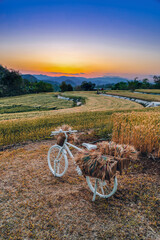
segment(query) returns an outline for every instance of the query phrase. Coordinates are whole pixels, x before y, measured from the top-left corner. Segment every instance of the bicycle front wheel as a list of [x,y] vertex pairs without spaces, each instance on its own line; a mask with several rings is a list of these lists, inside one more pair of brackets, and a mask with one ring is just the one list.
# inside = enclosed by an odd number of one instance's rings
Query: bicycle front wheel
[[51,147],[48,152],[48,162],[49,168],[53,174],[54,176],[59,177],[63,176],[65,173],[68,167],[68,161],[67,156],[63,149],[59,145],[55,145]]
[[[110,185],[107,180],[103,181],[99,179],[96,180],[98,180],[97,182],[97,186],[96,195],[97,195],[103,198],[108,198],[110,197],[116,192],[117,188],[117,179],[116,176],[113,180],[112,178]],[[87,176],[86,175],[86,180],[91,191],[94,193],[95,190],[96,178],[91,177]]]

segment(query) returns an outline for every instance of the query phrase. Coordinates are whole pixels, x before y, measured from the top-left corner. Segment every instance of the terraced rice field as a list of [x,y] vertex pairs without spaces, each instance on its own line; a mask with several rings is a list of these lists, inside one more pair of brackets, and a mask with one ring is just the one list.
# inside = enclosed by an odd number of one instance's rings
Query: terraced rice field
[[[53,107],[62,108],[64,109],[45,111],[37,111],[35,112],[34,110],[27,112],[20,113],[16,113],[0,114],[0,120],[16,119],[27,118],[37,117],[50,116],[59,114],[74,113],[86,112],[107,111],[113,110],[134,109],[142,109],[143,107],[139,104],[127,100],[119,99],[114,99],[110,97],[100,96],[102,95],[97,95],[96,92],[67,92],[63,95],[68,96],[78,96],[82,97],[86,99],[86,104],[82,105],[83,106],[75,107],[71,108],[72,102],[65,100],[61,100],[54,97],[53,96],[53,92],[52,94],[48,94],[40,95],[39,94],[32,96],[32,95],[17,97],[13,97],[5,99],[6,98],[2,98],[1,97],[0,102],[3,106],[11,104],[14,105],[22,104],[33,107],[34,103],[35,104],[41,103],[45,108]],[[44,98],[40,99],[42,95]],[[27,101],[26,97],[27,99],[28,97],[28,103]],[[53,103],[52,101],[53,98]]]
[[62,99],[58,99],[54,93],[40,93],[38,94],[31,94],[19,96],[10,97],[0,98],[0,113],[12,113],[21,112],[40,111],[44,111],[58,109],[69,108],[73,107],[73,102],[71,101],[67,101]]

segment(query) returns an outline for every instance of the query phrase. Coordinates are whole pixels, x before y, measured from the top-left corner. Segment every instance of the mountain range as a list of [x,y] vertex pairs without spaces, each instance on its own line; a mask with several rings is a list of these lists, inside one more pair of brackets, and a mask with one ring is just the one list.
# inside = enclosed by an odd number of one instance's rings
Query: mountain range
[[36,77],[30,74],[23,74],[21,75],[23,79],[26,79],[30,81],[30,82],[34,82],[38,80]]
[[115,84],[122,81],[125,82],[127,82],[129,79],[116,76],[107,76],[94,78],[76,77],[70,76],[66,76],[54,77],[46,75],[41,75],[43,74],[37,75],[23,74],[22,77],[27,79],[30,80],[36,80],[40,81],[41,80],[45,82],[50,83],[53,85],[60,85],[64,80],[67,84],[71,84],[74,87],[80,85],[84,81],[90,82],[89,81],[96,84],[96,86],[99,86],[111,84]]

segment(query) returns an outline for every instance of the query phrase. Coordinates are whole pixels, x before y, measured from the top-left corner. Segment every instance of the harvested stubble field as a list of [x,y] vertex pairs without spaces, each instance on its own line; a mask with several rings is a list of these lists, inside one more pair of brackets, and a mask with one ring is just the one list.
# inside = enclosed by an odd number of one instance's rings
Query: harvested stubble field
[[139,99],[143,100],[150,101],[160,102],[160,95],[148,94],[136,93],[126,90],[108,90],[106,91],[105,92],[105,93],[112,94],[112,95],[121,96],[133,98]]
[[134,91],[138,92],[147,93],[160,94],[160,89],[137,89]]
[[158,162],[151,161],[144,158],[136,161],[131,166],[126,175],[118,176],[118,189],[115,195],[107,200],[97,197],[95,202],[91,201],[92,195],[84,178],[77,175],[73,162],[69,160],[69,168],[66,174],[61,178],[55,178],[49,170],[47,162],[47,154],[49,147],[55,142],[53,141],[44,141],[40,143],[29,144],[22,148],[7,150],[0,153],[1,181],[1,211],[2,215],[0,228],[1,234],[1,239],[98,239],[135,239],[158,240],[160,237],[158,234],[159,228],[159,202],[160,198],[158,190],[159,176]]

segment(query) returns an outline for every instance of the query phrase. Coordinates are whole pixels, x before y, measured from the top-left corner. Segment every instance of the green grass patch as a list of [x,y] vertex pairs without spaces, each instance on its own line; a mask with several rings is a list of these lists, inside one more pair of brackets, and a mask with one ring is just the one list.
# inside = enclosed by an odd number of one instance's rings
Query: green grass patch
[[83,104],[87,103],[86,102],[87,97],[77,96],[66,94],[61,94],[62,96],[67,97],[71,99],[73,99],[74,102],[81,102]]
[[35,106],[27,106],[15,105],[11,105],[13,106],[0,107],[0,114],[11,113],[25,112],[38,111],[44,111],[55,110],[58,108],[56,107],[48,108],[37,106],[33,107]]
[[72,101],[62,100],[64,99],[58,99],[55,94],[51,93],[42,93],[38,94],[31,94],[19,96],[3,98],[0,98],[0,113],[11,113],[37,111],[43,111],[59,109],[72,108],[74,105]]

